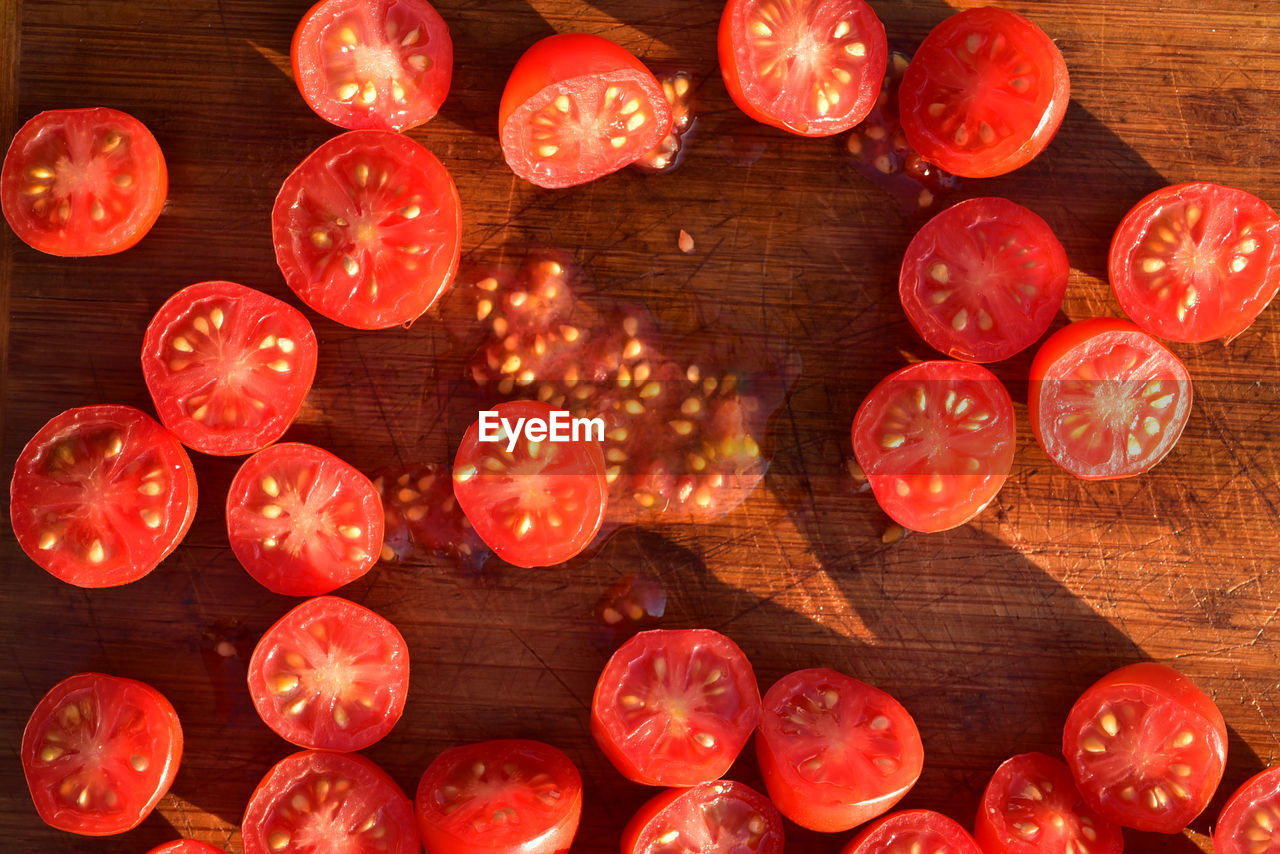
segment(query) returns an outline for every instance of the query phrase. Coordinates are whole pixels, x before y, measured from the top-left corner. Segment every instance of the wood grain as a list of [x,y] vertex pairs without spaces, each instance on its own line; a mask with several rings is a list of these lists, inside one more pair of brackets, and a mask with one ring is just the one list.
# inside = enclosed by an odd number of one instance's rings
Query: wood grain
[[[1131,481],[1085,484],[1057,471],[1030,439],[1024,402],[1027,355],[997,367],[1018,401],[1019,449],[1014,475],[990,510],[963,530],[881,545],[886,519],[846,473],[849,422],[864,393],[909,355],[926,356],[896,304],[896,267],[916,224],[844,162],[837,141],[801,139],[751,124],[728,102],[715,65],[716,0],[440,0],[456,44],[455,86],[439,118],[413,133],[452,169],[465,206],[467,259],[487,261],[511,243],[560,246],[577,256],[602,296],[644,302],[679,340],[691,331],[714,342],[742,331],[796,353],[804,368],[772,431],[773,468],[744,506],[715,524],[622,530],[595,555],[550,572],[491,566],[474,575],[433,560],[380,568],[344,592],[395,621],[409,641],[415,674],[405,719],[369,753],[411,793],[430,758],[455,743],[507,736],[532,736],[560,745],[583,770],[588,802],[575,852],[616,851],[620,827],[650,793],[623,781],[591,743],[586,720],[594,680],[608,655],[591,612],[599,593],[621,574],[641,570],[662,579],[670,598],[666,626],[710,626],[734,636],[756,664],[762,686],[798,666],[831,665],[895,693],[915,715],[926,743],[926,772],[903,806],[938,808],[968,825],[990,771],[1012,752],[1056,749],[1068,703],[1099,674],[1143,657],[1174,663],[1216,697],[1233,732],[1223,794],[1185,838],[1128,837],[1135,854],[1195,850],[1227,792],[1277,756],[1280,709],[1277,626],[1280,315],[1273,308],[1233,345],[1178,346],[1197,382],[1195,412],[1179,447],[1151,475]],[[171,201],[153,232],[136,248],[116,257],[72,262],[39,255],[5,235],[0,284],[4,469],[43,422],[69,406],[113,401],[151,408],[137,362],[143,328],[169,293],[198,280],[229,278],[293,300],[274,266],[267,222],[276,190],[293,165],[336,130],[307,111],[286,73],[289,38],[308,0],[10,0],[0,5],[0,60],[11,83],[0,86],[0,123],[7,133],[41,109],[101,104],[133,112],[156,133],[171,167]],[[255,638],[291,605],[250,581],[227,548],[220,505],[235,463],[198,458],[202,505],[186,543],[151,576],[124,589],[86,592],[57,582],[26,560],[6,530],[0,549],[7,582],[0,613],[0,832],[11,852],[139,852],[182,833],[240,852],[237,823],[255,782],[290,749],[256,719],[243,679]],[[1026,0],[1002,4],[1029,14],[1057,40],[1072,70],[1073,100],[1061,132],[1046,154],[1016,174],[967,187],[969,194],[1001,194],[1036,209],[1058,231],[1074,266],[1061,321],[1119,312],[1103,277],[1108,240],[1124,211],[1161,184],[1197,178],[1238,185],[1279,204],[1280,25],[1267,4],[1244,0]],[[497,96],[520,51],[541,36],[570,29],[606,34],[654,64],[678,64],[701,81],[702,125],[686,164],[671,177],[626,172],[571,191],[546,192],[516,180],[502,163],[496,137]],[[64,675],[95,668],[147,680],[171,698],[186,727],[187,753],[172,792],[142,827],[120,838],[87,841],[50,831],[39,822],[26,795],[16,752],[25,718],[40,696]],[[445,394],[467,358],[429,316],[408,330],[356,333],[311,315],[322,346],[317,384],[292,437],[321,444],[362,468],[448,459],[462,417]],[[871,0],[896,45],[909,50],[953,8],[937,0]],[[823,837],[788,827],[791,851],[835,852],[848,835]],[[760,785],[750,750],[733,776]],[[679,228],[697,240],[692,257],[677,249]]]

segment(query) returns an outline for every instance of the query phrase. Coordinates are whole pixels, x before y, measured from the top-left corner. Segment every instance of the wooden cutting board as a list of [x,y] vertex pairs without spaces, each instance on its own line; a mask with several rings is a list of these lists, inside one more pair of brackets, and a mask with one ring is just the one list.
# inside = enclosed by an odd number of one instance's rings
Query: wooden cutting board
[[[753,660],[763,687],[799,666],[830,665],[891,691],[915,714],[927,748],[925,773],[902,806],[938,808],[968,825],[993,767],[1015,751],[1056,751],[1069,702],[1101,673],[1147,657],[1176,665],[1217,698],[1233,733],[1223,793],[1186,838],[1128,837],[1130,852],[1193,851],[1229,790],[1273,760],[1278,748],[1277,614],[1280,314],[1273,308],[1233,345],[1178,346],[1197,382],[1194,415],[1177,449],[1148,477],[1087,485],[1055,469],[1032,441],[1025,414],[1026,355],[996,368],[1018,401],[1019,449],[1013,476],[990,510],[959,531],[881,544],[886,518],[848,476],[849,424],[859,401],[879,378],[928,350],[912,333],[896,300],[897,264],[918,222],[851,169],[838,141],[801,139],[748,123],[726,97],[715,62],[716,0],[440,0],[457,52],[453,89],[439,118],[412,133],[450,167],[464,200],[466,257],[487,260],[507,244],[556,245],[576,257],[602,295],[646,304],[678,338],[714,343],[743,331],[799,357],[803,369],[772,431],[773,469],[744,505],[716,524],[634,528],[617,533],[594,556],[555,570],[527,571],[494,564],[474,575],[432,558],[379,568],[343,593],[392,618],[410,642],[414,673],[406,716],[390,737],[366,752],[412,793],[427,762],[452,744],[515,735],[555,742],[582,768],[588,799],[576,852],[616,851],[619,829],[650,792],[622,780],[589,740],[588,709],[594,681],[608,655],[592,610],[603,589],[627,571],[656,576],[669,594],[664,626],[714,628],[733,636]],[[29,250],[6,232],[0,262],[4,471],[39,425],[66,407],[110,401],[151,408],[137,361],[143,329],[161,302],[181,285],[229,278],[293,300],[274,265],[267,220],[278,185],[303,156],[336,131],[308,111],[288,77],[288,42],[308,0],[5,0],[0,5],[0,124],[6,141],[26,118],[45,108],[108,105],[138,115],[157,135],[171,168],[170,204],[155,229],[135,250],[100,260],[58,260]],[[0,836],[12,852],[137,852],[184,834],[239,852],[238,820],[257,780],[290,749],[256,719],[243,680],[255,638],[292,604],[252,583],[227,549],[221,506],[235,463],[197,456],[202,505],[186,543],[149,578],[119,590],[85,591],[55,581],[24,558],[6,527],[0,649]],[[1105,281],[1105,254],[1114,225],[1137,199],[1165,183],[1204,178],[1242,187],[1280,204],[1276,127],[1280,127],[1280,22],[1270,4],[1243,0],[1026,0],[1003,4],[1032,16],[1059,44],[1071,68],[1073,99],[1061,132],[1044,156],[1012,176],[966,186],[964,193],[1003,195],[1036,209],[1059,233],[1074,267],[1062,321],[1119,312]],[[701,128],[684,166],[667,177],[622,173],[570,191],[545,192],[512,177],[495,141],[498,94],[520,51],[544,34],[574,30],[605,34],[652,63],[684,67],[700,82]],[[17,749],[28,712],[56,680],[87,669],[146,679],[174,701],[188,742],[176,784],[152,817],[125,837],[89,841],[48,830],[26,796]],[[356,333],[310,314],[322,346],[318,381],[292,437],[321,444],[362,468],[448,459],[457,441],[435,390],[460,376],[466,357],[430,315],[407,330]],[[909,50],[961,1],[872,0],[896,46]],[[834,852],[848,839],[788,829],[791,851]],[[732,775],[760,785],[750,749]],[[680,228],[696,240],[692,255],[677,249]]]

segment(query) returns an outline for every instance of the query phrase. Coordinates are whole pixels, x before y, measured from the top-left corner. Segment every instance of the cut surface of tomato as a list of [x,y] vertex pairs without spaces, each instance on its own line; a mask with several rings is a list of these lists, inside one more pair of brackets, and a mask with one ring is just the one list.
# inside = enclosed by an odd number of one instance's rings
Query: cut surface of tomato
[[587,547],[600,529],[608,502],[604,456],[599,443],[580,428],[576,440],[572,435],[573,426],[565,426],[568,441],[556,441],[549,435],[553,409],[549,404],[532,401],[513,401],[496,405],[490,412],[519,431],[538,421],[545,426],[540,440],[519,432],[514,448],[508,450],[511,440],[505,424],[486,432],[479,420],[466,432],[456,453],[453,472],[455,497],[478,535],[501,559],[521,567],[550,566],[569,560]]
[[160,845],[147,853],[149,854],[226,854],[223,849],[192,839],[182,839]]
[[1122,832],[1117,824],[1100,816],[1083,801],[1070,771],[1061,759],[1037,753],[1016,755],[999,766],[984,791],[975,822],[974,836],[985,854],[1121,854],[1123,846]]
[[914,531],[935,532],[961,526],[982,511],[1000,491],[1012,466],[1016,431],[1012,399],[997,378],[982,366],[963,362],[925,361],[897,370],[875,386],[859,408],[852,429],[853,450],[882,509],[899,524]]
[[671,789],[646,802],[623,830],[621,854],[781,854],[784,850],[784,828],[781,814],[768,799],[745,784],[728,780],[719,780],[685,788]]
[[639,59],[617,44],[599,36],[573,33],[550,36],[534,44],[522,55],[506,83],[499,110],[499,125],[504,158],[516,175],[544,188],[563,188],[591,181],[632,164],[659,145],[672,128],[673,112],[657,79]]
[[275,444],[249,458],[236,474],[228,491],[226,514],[229,537],[234,554],[253,578],[275,593],[296,596],[314,596],[327,593],[364,575],[378,559],[383,540],[384,516],[379,493],[366,476],[328,451],[300,443]]
[[1097,681],[1074,703],[1064,727],[1063,752],[1080,792],[1088,804],[1101,815],[1121,825],[1151,832],[1178,833],[1204,810],[1223,776],[1228,739],[1224,719],[1213,701],[1188,678],[1166,665],[1145,662],[1120,668]]
[[300,747],[347,752],[366,748],[388,734],[402,715],[409,685],[409,654],[404,638],[391,622],[363,606],[339,597],[323,596],[308,600],[287,613],[262,636],[250,658],[248,682],[251,699],[264,722],[281,737]]
[[940,813],[921,809],[901,811],[883,817],[863,830],[843,848],[841,854],[903,854],[923,851],[932,854],[987,854],[961,824]]
[[353,854],[420,854],[421,846],[411,801],[385,771],[358,754],[303,750],[283,759],[271,768],[250,797],[241,828],[245,854],[312,854],[335,851]]
[[963,10],[942,21],[922,42],[905,73],[900,92],[902,129],[911,145],[928,161],[959,176],[978,178],[1005,174],[1026,164],[1047,147],[1063,120],[1071,91],[1067,67],[1056,45],[1038,26],[1014,12],[991,6]]
[[867,117],[879,94],[889,57],[884,27],[870,6],[862,0],[728,0],[721,19],[718,42],[720,65],[727,91],[740,109],[756,120],[805,136],[829,136],[849,129]]
[[142,682],[98,673],[80,673],[55,685],[34,709],[23,733],[21,751],[22,765],[36,809],[46,823],[58,829],[89,836],[104,836],[126,832],[142,822],[169,788],[177,772],[183,751],[183,737],[176,711],[161,693]]
[[186,534],[194,517],[197,499],[196,472],[177,438],[145,413],[128,406],[104,405],[71,409],[53,418],[30,440],[19,455],[11,483],[10,514],[16,539],[28,556],[56,578],[83,587],[112,587],[144,577],[175,549]]
[[349,131],[325,142],[306,158],[285,181],[273,206],[272,225],[277,264],[290,288],[312,309],[336,322],[362,329],[379,329],[410,323],[434,304],[451,282],[460,258],[461,213],[457,190],[447,169],[430,151],[407,137],[386,130]]
[[118,253],[135,245],[153,227],[164,205],[168,187],[166,165],[157,141],[138,119],[117,110],[98,108],[44,111],[27,122],[13,138],[0,171],[0,200],[5,218],[21,240],[39,251],[58,256],[97,256]]
[[186,446],[209,454],[234,455],[254,452],[279,439],[292,423],[307,396],[315,373],[319,349],[310,323],[297,309],[264,293],[232,282],[212,281],[192,285],[179,291],[162,306],[147,328],[142,351],[143,374],[161,420]]
[[1265,201],[1243,190],[1204,182],[1167,186],[1146,197],[1129,212],[1117,230],[1111,246],[1109,267],[1111,284],[1125,313],[1144,331],[1161,338],[1183,342],[1201,342],[1216,339],[1232,340],[1252,323],[1280,290],[1280,217]]
[[522,739],[506,739],[467,745],[446,750],[429,765],[420,781],[415,804],[422,841],[427,850],[439,854],[555,854],[569,851],[578,827],[583,801],[582,778],[573,763],[561,750],[541,742]]
[[1048,330],[1065,294],[1070,271],[1066,253],[1046,222],[1027,208],[1000,198],[975,198],[960,203],[933,217],[911,240],[900,271],[899,295],[911,325],[928,344],[951,358],[975,362],[1003,361],[1030,346]]
[[1251,777],[1233,793],[1225,805],[1213,830],[1212,849],[1215,854],[1275,854],[1280,851],[1280,767],[1272,767]]
[[1148,471],[1172,450],[1190,417],[1192,398],[1191,376],[1178,357],[1149,335],[1125,320],[1092,319],[1077,322],[1057,332],[1044,343],[1032,363],[1028,403],[1033,433],[1046,454],[1061,467],[1083,479],[1109,479],[1127,477]]
[[599,677],[592,702],[591,729],[597,743],[622,775],[641,784],[660,786],[690,786],[718,779],[728,771],[760,719],[760,697],[754,673],[743,651],[726,636],[708,629],[642,631],[616,650]]
[[401,131],[426,123],[437,114],[450,89],[454,51],[447,24],[428,0],[321,0],[303,17],[294,34],[291,51],[294,79],[306,103],[323,119],[344,128]]

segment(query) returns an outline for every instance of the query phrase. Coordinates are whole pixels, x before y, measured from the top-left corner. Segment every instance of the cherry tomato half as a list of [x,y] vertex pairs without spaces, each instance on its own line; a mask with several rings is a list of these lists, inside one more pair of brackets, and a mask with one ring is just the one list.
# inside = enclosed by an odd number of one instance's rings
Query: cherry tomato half
[[168,188],[166,163],[157,142],[148,129],[134,117],[118,110],[97,108],[46,111],[32,118],[14,135],[0,172],[0,200],[5,218],[21,240],[39,251],[58,256],[98,256],[121,252],[135,245],[153,227],[164,205]]
[[902,128],[910,145],[931,163],[959,176],[978,178],[1006,174],[1026,164],[1047,147],[1062,122],[1070,97],[1068,69],[1056,45],[1038,26],[1014,12],[991,6],[963,10],[940,23],[922,42],[905,73],[899,92]]
[[657,147],[672,129],[673,113],[659,82],[641,61],[617,44],[599,36],[577,33],[554,35],[537,42],[523,54],[508,79],[500,102],[499,125],[504,159],[516,175],[544,188],[561,188],[582,184],[624,168]]
[[740,109],[756,120],[805,136],[829,136],[845,131],[862,121],[875,104],[887,68],[888,50],[884,26],[869,5],[863,0],[728,0],[721,18],[718,43],[720,66],[727,91]]
[[1178,833],[1205,809],[1223,775],[1227,746],[1225,722],[1215,703],[1189,679],[1166,665],[1144,662],[1120,668],[1097,681],[1074,703],[1064,727],[1063,752],[1083,798],[1097,813],[1121,825],[1151,832]]
[[447,25],[428,0],[320,0],[301,20],[292,39],[291,56],[295,82],[308,106],[326,121],[344,128],[402,131],[425,123],[435,116],[450,90],[454,50]]
[[975,822],[974,835],[985,854],[1122,854],[1123,840],[1120,827],[1099,815],[1084,802],[1065,763],[1060,759],[1037,753],[1016,755],[999,766],[985,789]]
[[192,839],[182,839],[160,845],[147,853],[149,854],[226,854],[223,849]]
[[994,854],[980,848],[972,836],[959,823],[940,813],[924,809],[901,811],[885,816],[864,829],[842,849],[841,854],[897,854],[901,852],[929,852],[933,854]]
[[19,454],[11,484],[10,513],[15,536],[25,553],[51,575],[77,586],[95,588],[116,586],[143,578],[177,547],[187,532],[195,515],[197,490],[194,468],[177,438],[144,413],[128,406],[105,405],[76,408],[59,414],[40,429]]
[[1280,767],[1272,767],[1253,776],[1237,789],[1224,806],[1213,832],[1212,849],[1215,854],[1274,854],[1280,850]]
[[24,730],[21,749],[22,766],[36,808],[44,822],[58,829],[89,836],[114,835],[133,829],[147,817],[168,789],[177,773],[183,750],[183,735],[176,712],[161,692],[141,682],[97,673],[80,673],[55,685],[35,707]]
[[721,634],[707,629],[646,631],[635,635],[615,651],[599,677],[592,702],[591,728],[594,739],[619,772],[632,781],[654,786],[690,786],[718,779],[728,771],[760,720],[760,698],[754,673],[745,655],[733,641]]
[[670,789],[648,801],[636,814],[622,832],[621,854],[668,854],[673,851],[688,854],[782,854],[784,850],[784,830],[782,816],[769,800],[745,784],[727,780],[719,780],[685,788]]
[[1109,265],[1111,283],[1123,310],[1141,329],[1157,337],[1182,342],[1202,342],[1220,338],[1229,341],[1247,329],[1280,290],[1280,216],[1263,200],[1242,190],[1209,183],[1189,183],[1162,188],[1143,199],[1125,216],[1112,241]]

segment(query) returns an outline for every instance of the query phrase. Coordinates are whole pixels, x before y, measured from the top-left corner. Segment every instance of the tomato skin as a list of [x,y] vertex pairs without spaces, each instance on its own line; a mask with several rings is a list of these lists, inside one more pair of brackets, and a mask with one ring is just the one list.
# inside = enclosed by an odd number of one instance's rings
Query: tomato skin
[[841,854],[888,854],[899,851],[918,851],[922,848],[935,854],[996,854],[997,850],[981,848],[964,827],[945,815],[928,809],[900,811],[884,816],[866,827],[843,848]]
[[[175,710],[161,693],[143,682],[99,673],[80,673],[63,680],[52,688],[35,707],[24,730],[21,749],[22,764],[30,792],[39,816],[51,827],[85,836],[115,835],[133,829],[145,819],[168,790],[178,770],[183,750],[183,733]],[[113,765],[112,785],[102,792],[103,767],[109,760]],[[70,794],[63,796],[60,789],[88,769],[84,786],[72,785]],[[85,740],[99,748],[76,750]],[[57,740],[48,737],[56,728],[64,734]],[[130,753],[128,757],[111,754],[110,748]],[[83,792],[92,805],[78,805]],[[78,800],[67,804],[73,792]],[[47,760],[46,752],[58,754]],[[72,745],[64,752],[60,744]],[[101,731],[101,725],[115,728]],[[93,732],[84,732],[92,724]]]
[[684,850],[710,854],[729,852],[736,854],[784,854],[784,828],[781,814],[767,798],[745,784],[729,780],[719,780],[685,788],[669,789],[654,797],[642,806],[624,828],[621,841],[621,854],[647,854],[658,851],[669,851],[671,842],[659,842],[673,832],[678,833]]
[[181,839],[169,843],[165,843],[150,850],[147,854],[226,854],[223,849],[192,839]]
[[1212,833],[1212,851],[1216,854],[1274,854],[1280,841],[1276,835],[1276,812],[1280,805],[1280,767],[1271,767],[1251,777],[1234,792],[1224,806]]
[[974,836],[986,854],[1065,854],[1082,850],[1100,854],[1121,854],[1124,840],[1119,826],[1098,815],[1083,802],[1070,771],[1063,760],[1038,753],[1016,755],[1000,765],[986,786],[975,821]]

